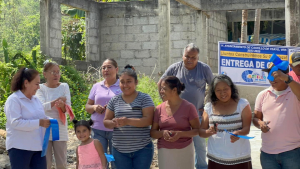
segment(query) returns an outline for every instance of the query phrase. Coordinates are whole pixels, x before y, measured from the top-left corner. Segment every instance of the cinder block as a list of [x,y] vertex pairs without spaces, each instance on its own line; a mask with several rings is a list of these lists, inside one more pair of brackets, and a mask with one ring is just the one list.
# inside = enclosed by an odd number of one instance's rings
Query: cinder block
[[118,42],[118,35],[104,35],[101,37],[102,41],[103,42]]
[[181,40],[181,32],[171,32],[170,35],[170,39],[173,40]]
[[186,40],[182,40],[178,41],[173,41],[173,48],[178,49],[183,49],[188,43],[188,41]]
[[89,44],[94,44],[98,45],[99,41],[99,39],[95,37],[89,37],[88,40],[89,40]]
[[116,26],[116,22],[115,18],[106,18],[102,20],[101,23],[102,26],[109,27]]
[[51,48],[59,48],[59,41],[61,44],[61,40],[54,38],[50,39],[51,42],[50,45]]
[[143,49],[157,49],[157,42],[144,42],[142,43]]
[[147,34],[135,34],[134,37],[135,37],[135,41],[149,41],[149,35]]
[[52,29],[54,28],[50,29],[50,36],[51,38],[55,38],[56,36],[56,29]]
[[128,59],[124,59],[120,58],[121,59],[118,59],[117,63],[118,61],[118,66],[120,70],[121,67],[121,69],[127,65],[128,63]]
[[182,32],[181,35],[181,39],[192,40],[192,39],[196,39],[196,37],[195,32]]
[[111,34],[124,34],[125,33],[125,29],[124,26],[118,26],[116,27],[111,27]]
[[142,59],[130,59],[130,61],[128,62],[131,62],[127,64],[130,64],[136,67],[137,66],[142,66]]
[[159,24],[159,17],[157,16],[153,16],[149,17],[149,24],[157,24],[155,25]]
[[89,36],[98,36],[98,30],[96,29],[89,29]]
[[173,24],[177,24],[182,23],[182,18],[180,16],[176,16],[172,15],[170,17],[170,23]]
[[122,50],[121,53],[121,58],[134,58],[134,51],[132,50]]
[[157,33],[149,33],[150,41],[158,41],[159,39],[159,34]]
[[111,49],[111,43],[101,43],[101,51],[104,51],[102,52],[106,51],[110,51]]
[[137,50],[139,51],[135,51],[135,56],[134,54],[135,58],[149,58],[150,56],[149,50]]
[[157,32],[157,26],[155,25],[144,25],[146,26],[142,26],[142,28],[143,32],[148,33],[153,32]]
[[112,28],[108,27],[105,27],[101,28],[101,35],[106,35],[110,34],[110,29]]
[[126,49],[141,49],[141,43],[139,42],[130,42],[126,43]]
[[124,25],[133,25],[133,18],[124,18]]
[[155,58],[146,58],[148,59],[143,59],[143,66],[155,66],[153,65],[157,64],[157,59]]
[[191,16],[189,15],[184,15],[182,16],[183,20],[182,18],[182,23],[185,23],[183,24],[188,23],[192,23],[191,20]]
[[98,53],[98,46],[96,45],[90,45],[91,49],[90,52],[93,53]]
[[121,42],[134,41],[134,35],[132,34],[121,34],[123,35],[119,35],[119,41]]
[[111,46],[111,50],[114,50],[112,51],[117,50],[124,50],[125,48],[125,43],[112,43]]
[[109,51],[107,52],[103,52],[105,58],[111,58],[116,59],[120,58],[120,51]]
[[150,57],[154,58],[158,58],[159,56],[159,54],[158,49],[153,49],[155,50],[149,50],[150,54]]
[[178,59],[178,57],[182,57],[183,53],[183,48],[186,46],[183,46],[182,49],[171,49],[170,54],[171,54],[171,58],[177,57]]
[[54,28],[60,30],[61,28],[61,22],[57,19],[52,19],[51,18],[50,23],[51,28]]
[[172,24],[172,27],[175,32],[182,32],[195,31],[195,25],[193,24]]
[[61,30],[56,30],[56,32],[55,30],[56,34],[55,38],[58,39],[62,39],[62,35]]
[[145,25],[149,24],[148,17],[134,17],[133,19],[134,23],[133,21],[134,25]]
[[141,33],[142,31],[141,30],[141,26],[127,26],[125,27],[126,29],[125,33],[128,34],[132,34]]

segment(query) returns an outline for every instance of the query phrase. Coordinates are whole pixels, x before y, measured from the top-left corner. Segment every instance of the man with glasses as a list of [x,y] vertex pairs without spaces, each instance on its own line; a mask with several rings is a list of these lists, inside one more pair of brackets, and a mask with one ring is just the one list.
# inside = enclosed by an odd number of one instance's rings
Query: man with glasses
[[[188,101],[194,105],[198,111],[199,118],[201,123],[204,103],[206,84],[210,84],[212,82],[213,76],[212,72],[209,66],[202,62],[198,61],[199,56],[199,48],[195,44],[191,43],[186,46],[183,51],[183,61],[178,62],[171,65],[162,76],[158,83],[158,87],[160,90],[160,83],[163,78],[167,76],[176,76],[181,82],[185,84],[185,90],[181,93],[180,97]],[[196,136],[193,138],[195,150],[195,165],[196,169],[207,169],[206,154],[206,146],[205,139],[198,136]]]
[[293,80],[295,81],[299,83],[300,83],[300,53],[298,52],[296,52],[292,54],[291,57],[291,61],[292,63],[290,65],[293,71],[292,71],[288,74],[293,77],[291,78],[295,79]]

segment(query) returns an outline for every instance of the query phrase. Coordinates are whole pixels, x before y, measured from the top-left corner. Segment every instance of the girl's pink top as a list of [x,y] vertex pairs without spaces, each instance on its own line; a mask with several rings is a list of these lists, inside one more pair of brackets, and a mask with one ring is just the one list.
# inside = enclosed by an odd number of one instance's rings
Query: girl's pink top
[[79,146],[78,149],[78,154],[79,162],[78,169],[102,169],[102,166],[100,157],[95,147],[94,141],[92,141],[92,142],[86,145]]

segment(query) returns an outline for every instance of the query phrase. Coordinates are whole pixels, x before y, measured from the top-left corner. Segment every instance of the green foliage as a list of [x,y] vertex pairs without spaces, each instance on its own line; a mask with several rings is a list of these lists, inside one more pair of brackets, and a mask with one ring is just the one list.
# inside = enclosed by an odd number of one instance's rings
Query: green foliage
[[146,74],[139,74],[138,77],[138,83],[137,90],[141,92],[146,93],[150,95],[155,105],[156,106],[162,103],[162,101],[159,95],[159,93],[157,89],[157,85],[155,81],[151,78],[150,77],[145,75]]
[[[2,13],[0,15],[0,39],[6,39],[9,45],[7,49],[13,53],[18,51],[22,51],[26,53],[30,52],[34,46],[39,45],[40,33],[40,15],[39,11],[40,9],[39,5],[39,1],[35,0],[4,0],[1,4],[1,9]],[[1,52],[1,56],[3,56]]]
[[62,13],[63,13],[72,17],[76,19],[84,19],[85,17],[85,11],[80,10],[75,8],[70,8],[72,9],[67,9],[62,11]]
[[4,54],[6,64],[7,63],[9,62],[8,51],[8,45],[6,40],[4,38],[2,42]]

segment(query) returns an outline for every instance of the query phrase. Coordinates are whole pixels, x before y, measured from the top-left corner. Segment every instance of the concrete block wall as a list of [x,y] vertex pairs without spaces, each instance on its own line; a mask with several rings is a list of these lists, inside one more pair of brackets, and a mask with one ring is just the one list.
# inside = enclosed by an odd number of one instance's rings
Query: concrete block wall
[[[154,74],[157,75],[158,69],[158,63],[159,51],[158,49],[159,45],[158,22],[158,14],[156,10],[149,10],[154,8],[153,4],[149,3],[148,10],[138,9],[140,8],[133,8],[129,11],[127,7],[113,8],[107,8],[101,9],[101,17],[100,21],[101,27],[100,31],[101,41],[101,62],[108,58],[112,58],[116,60],[121,71],[126,64],[130,64],[135,67],[136,71],[146,74],[150,76],[155,68]],[[138,4],[142,2],[136,2]]]
[[227,41],[228,37],[227,32],[227,24],[226,13],[227,12],[224,11],[220,12],[208,12],[208,17],[206,20],[207,39],[208,47],[207,51],[208,55],[208,59],[207,63],[211,68],[214,73],[218,73],[218,41]]
[[198,46],[201,45],[196,43],[196,37],[197,39],[196,33],[197,21],[196,16],[197,18],[197,11],[180,3],[176,1],[171,1],[170,20],[170,34],[171,48],[170,55],[171,63],[174,63],[182,60],[182,56],[184,47],[188,44],[190,43],[194,43]]

